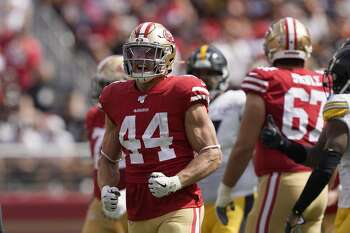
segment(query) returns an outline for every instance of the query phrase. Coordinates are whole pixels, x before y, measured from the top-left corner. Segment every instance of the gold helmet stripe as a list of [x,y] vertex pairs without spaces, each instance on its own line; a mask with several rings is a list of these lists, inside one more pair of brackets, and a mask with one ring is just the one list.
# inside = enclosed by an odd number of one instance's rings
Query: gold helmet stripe
[[209,45],[204,45],[200,47],[200,51],[199,58],[202,60],[204,60],[206,57],[208,46]]

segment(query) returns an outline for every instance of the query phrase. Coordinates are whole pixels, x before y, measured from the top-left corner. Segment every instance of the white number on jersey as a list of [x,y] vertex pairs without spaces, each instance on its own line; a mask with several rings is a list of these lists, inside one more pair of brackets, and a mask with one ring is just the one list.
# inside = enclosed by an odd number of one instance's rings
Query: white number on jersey
[[92,136],[92,140],[96,141],[95,142],[93,146],[93,152],[94,168],[96,169],[98,168],[98,164],[99,156],[102,145],[104,135],[105,131],[105,129],[104,128],[96,127],[94,128],[93,129]]
[[[153,148],[160,147],[158,154],[159,161],[164,161],[172,159],[176,157],[174,149],[170,148],[174,137],[169,137],[168,117],[166,112],[161,112],[155,114],[149,124],[142,136],[142,139],[146,148]],[[136,139],[136,118],[135,114],[130,116],[126,116],[123,121],[119,133],[119,139],[122,146],[131,151],[130,156],[130,160],[131,164],[143,164],[144,160],[142,154],[137,150],[141,149],[141,141],[138,139]],[[152,137],[157,129],[157,127],[159,130],[160,137]],[[124,136],[127,134],[128,139],[124,141]]]
[[[311,90],[311,93],[309,94],[302,88],[293,87],[289,89],[285,96],[284,103],[284,107],[282,132],[291,140],[299,140],[303,138],[306,134],[310,116],[308,114],[303,108],[299,107],[295,107],[295,100],[298,99],[311,105],[321,104],[318,114],[315,129],[309,133],[309,141],[316,142],[322,129],[323,125],[323,119],[321,110],[323,106],[326,101],[326,95],[321,91],[315,90]],[[299,125],[297,129],[293,127],[293,119],[299,119]]]

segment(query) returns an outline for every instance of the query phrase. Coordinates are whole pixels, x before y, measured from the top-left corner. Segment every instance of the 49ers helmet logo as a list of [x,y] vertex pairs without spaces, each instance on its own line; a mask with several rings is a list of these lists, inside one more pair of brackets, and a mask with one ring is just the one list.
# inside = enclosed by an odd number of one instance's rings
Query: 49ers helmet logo
[[163,35],[166,40],[172,43],[175,43],[175,41],[172,35],[168,30],[164,29],[163,31]]

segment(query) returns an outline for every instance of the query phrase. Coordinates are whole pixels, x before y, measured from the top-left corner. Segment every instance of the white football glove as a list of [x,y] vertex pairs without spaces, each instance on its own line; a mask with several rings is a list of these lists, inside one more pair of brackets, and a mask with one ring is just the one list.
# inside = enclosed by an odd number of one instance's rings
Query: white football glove
[[234,211],[234,204],[231,197],[231,190],[232,188],[226,185],[221,182],[218,189],[216,202],[215,203],[217,217],[218,217],[220,221],[223,225],[227,225],[228,224],[228,220],[227,213],[228,209],[226,208],[230,207],[232,211],[233,209]]
[[101,192],[101,196],[102,210],[105,216],[109,218],[116,219],[118,218],[125,213],[126,208],[125,199],[125,190],[121,191],[116,187],[111,187],[107,185],[102,188]]
[[149,189],[153,196],[160,198],[168,195],[182,188],[182,186],[180,180],[178,176],[166,177],[163,173],[157,172],[152,172],[148,181],[148,185]]

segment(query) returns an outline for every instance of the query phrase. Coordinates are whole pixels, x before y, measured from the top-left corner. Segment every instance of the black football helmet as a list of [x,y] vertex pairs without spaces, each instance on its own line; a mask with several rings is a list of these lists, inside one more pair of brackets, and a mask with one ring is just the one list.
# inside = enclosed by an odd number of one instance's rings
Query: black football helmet
[[209,91],[221,90],[221,91],[227,88],[227,79],[229,74],[227,66],[227,61],[225,57],[220,50],[215,47],[211,45],[203,45],[196,49],[188,59],[187,64],[187,73],[196,76],[201,79],[205,82]]
[[330,86],[332,87],[334,94],[350,93],[350,39],[348,39],[335,53],[329,63],[327,70],[325,71],[325,75],[331,75],[333,79]]

